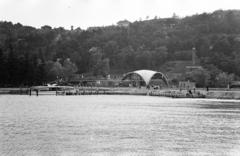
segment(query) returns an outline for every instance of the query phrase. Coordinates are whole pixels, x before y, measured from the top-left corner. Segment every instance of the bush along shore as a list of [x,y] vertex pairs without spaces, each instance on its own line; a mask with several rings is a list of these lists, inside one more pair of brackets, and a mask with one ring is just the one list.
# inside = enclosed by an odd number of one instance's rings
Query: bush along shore
[[0,94],[6,94],[27,95],[130,95],[159,96],[163,97],[180,98],[204,98],[225,99],[240,99],[240,91],[238,90],[220,90],[222,89],[216,90],[208,91],[201,89],[191,92],[184,90],[181,91],[176,89],[168,89],[154,90],[143,88],[123,88],[119,87],[113,88],[101,87],[103,88],[97,87],[75,87],[74,89],[68,90],[49,91],[35,90],[34,89],[30,90],[30,88],[0,88]]

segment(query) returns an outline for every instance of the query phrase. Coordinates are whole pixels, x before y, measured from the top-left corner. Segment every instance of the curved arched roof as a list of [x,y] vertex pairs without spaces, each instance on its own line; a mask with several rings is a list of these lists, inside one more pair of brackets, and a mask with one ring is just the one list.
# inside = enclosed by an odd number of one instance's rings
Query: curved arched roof
[[156,75],[160,75],[160,77],[168,86],[168,81],[166,77],[163,73],[155,71],[149,70],[135,70],[137,71],[130,72],[126,74],[123,78],[123,80],[130,75],[135,74],[139,75],[145,82],[147,86],[148,85],[153,77]]

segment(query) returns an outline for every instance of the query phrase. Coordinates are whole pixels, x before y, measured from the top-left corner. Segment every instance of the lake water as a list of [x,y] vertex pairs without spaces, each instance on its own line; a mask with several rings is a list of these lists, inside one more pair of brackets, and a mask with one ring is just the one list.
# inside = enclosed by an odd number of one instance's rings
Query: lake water
[[142,96],[88,95],[84,96],[43,96],[7,95],[0,95],[0,155],[13,156],[17,155],[24,156],[46,156],[101,155],[129,155],[133,156],[138,155],[154,155],[158,156],[163,155],[183,156],[188,155],[214,155],[225,156],[240,155],[240,101],[222,100],[192,99],[175,99],[158,97]]

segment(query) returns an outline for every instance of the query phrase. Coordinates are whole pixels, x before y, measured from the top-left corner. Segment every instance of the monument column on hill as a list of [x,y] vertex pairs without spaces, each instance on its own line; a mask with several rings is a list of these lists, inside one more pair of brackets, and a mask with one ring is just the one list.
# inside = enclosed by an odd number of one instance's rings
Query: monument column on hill
[[202,70],[203,69],[202,66],[196,64],[199,64],[195,61],[197,61],[196,53],[196,49],[194,46],[192,49],[192,65],[188,66],[186,66],[186,72],[190,72],[196,70]]
[[195,66],[196,64],[196,48],[194,46],[192,49],[192,65]]

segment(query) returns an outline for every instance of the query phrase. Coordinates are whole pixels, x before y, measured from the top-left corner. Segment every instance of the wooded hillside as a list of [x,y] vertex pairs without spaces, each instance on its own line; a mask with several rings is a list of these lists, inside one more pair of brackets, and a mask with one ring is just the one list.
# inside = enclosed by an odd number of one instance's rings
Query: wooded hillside
[[[44,26],[39,29],[28,26],[24,26],[18,23],[14,24],[10,22],[0,22],[0,86],[7,86],[32,85],[40,84],[54,80],[57,78],[71,79],[74,73],[91,73],[96,76],[98,75],[105,76],[110,73],[121,73],[139,69],[143,69],[160,70],[163,65],[170,61],[187,61],[191,60],[192,47],[196,47],[196,54],[201,65],[206,70],[196,74],[204,75],[204,81],[200,86],[208,84],[214,86],[218,85],[216,80],[229,80],[237,79],[240,75],[240,10],[233,10],[225,11],[219,10],[209,14],[205,13],[183,18],[179,18],[175,16],[171,18],[157,18],[150,20],[132,22],[128,27],[112,26],[90,28],[86,30],[82,30],[79,28],[72,30],[66,30],[63,28],[52,28],[49,26]],[[191,73],[194,75],[185,75],[184,79],[189,78],[194,80],[195,73]]]

